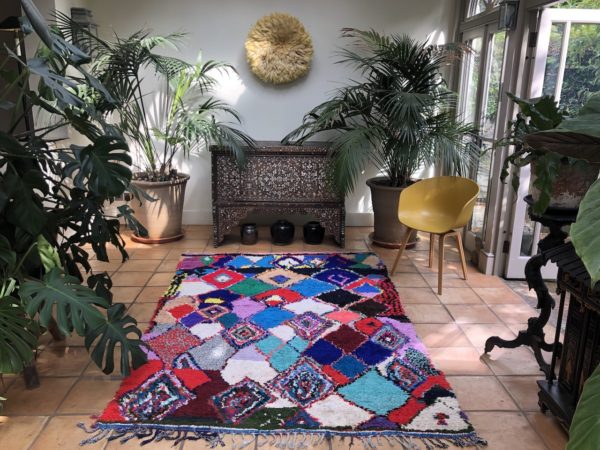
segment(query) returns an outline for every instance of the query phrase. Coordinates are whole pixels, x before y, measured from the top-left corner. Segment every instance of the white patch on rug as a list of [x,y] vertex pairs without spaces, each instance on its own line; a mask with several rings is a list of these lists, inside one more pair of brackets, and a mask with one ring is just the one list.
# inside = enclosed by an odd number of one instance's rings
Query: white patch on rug
[[306,409],[309,414],[316,419],[325,427],[354,427],[372,418],[373,414],[357,406],[348,403],[340,396],[336,394],[332,394],[324,399],[316,402]]
[[465,430],[469,425],[461,416],[460,410],[457,399],[453,397],[443,397],[435,400],[435,402],[420,412],[410,423],[405,427],[410,430],[447,431],[458,431]]
[[225,366],[221,373],[222,379],[231,385],[237,384],[245,378],[248,378],[259,383],[266,383],[275,378],[278,374],[269,364],[267,361],[254,361],[230,359]]
[[200,323],[190,328],[190,332],[201,339],[207,339],[219,333],[224,327],[219,323]]
[[285,342],[287,342],[292,339],[296,336],[295,330],[287,325],[282,325],[269,329],[269,333],[270,333]]
[[215,290],[215,287],[203,281],[191,281],[189,282],[183,281],[177,291],[179,295],[184,295],[189,296],[198,295],[213,291]]
[[336,309],[336,308],[330,305],[309,298],[301,301],[295,302],[287,305],[283,308],[290,310],[298,315],[302,314],[306,312],[312,312],[321,315],[332,311]]

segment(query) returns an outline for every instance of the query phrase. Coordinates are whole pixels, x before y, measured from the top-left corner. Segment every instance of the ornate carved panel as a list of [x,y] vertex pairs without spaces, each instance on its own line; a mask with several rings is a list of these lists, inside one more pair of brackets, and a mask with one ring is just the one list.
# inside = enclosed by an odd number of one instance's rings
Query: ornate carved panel
[[297,214],[304,214],[319,218],[327,233],[331,234],[340,245],[344,246],[345,220],[344,199],[333,189],[329,169],[331,162],[327,152],[327,144],[315,143],[304,146],[283,146],[275,142],[264,142],[259,144],[257,149],[247,152],[247,164],[242,170],[227,149],[215,146],[211,147],[212,159],[213,222],[215,247],[219,245],[227,233],[250,213],[256,210],[263,210],[286,216]]

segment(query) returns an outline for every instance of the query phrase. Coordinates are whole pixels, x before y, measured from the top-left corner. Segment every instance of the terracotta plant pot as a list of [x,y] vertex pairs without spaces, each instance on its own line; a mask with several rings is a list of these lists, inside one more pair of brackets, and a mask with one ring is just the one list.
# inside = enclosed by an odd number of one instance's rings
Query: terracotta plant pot
[[[374,231],[371,236],[374,244],[388,248],[399,248],[401,241],[406,229],[398,220],[398,206],[400,194],[404,188],[392,187],[387,184],[387,177],[375,177],[366,181],[371,191],[372,201],[374,216]],[[417,241],[417,234],[415,230],[407,245],[407,249],[413,247]]]
[[178,179],[173,181],[158,182],[142,181],[137,180],[130,182],[135,186],[145,192],[157,201],[142,200],[141,207],[137,199],[132,200],[130,204],[136,218],[148,231],[148,237],[132,236],[133,241],[143,243],[162,243],[171,242],[182,238],[184,234],[182,227],[182,218],[186,184],[190,177],[184,174],[180,174]]
[[[583,197],[589,188],[596,180],[600,171],[600,166],[596,165],[591,165],[574,167],[564,164],[561,169],[557,178],[554,182],[549,206],[548,209],[577,208]],[[531,179],[529,189],[529,193],[536,202],[539,198],[540,192],[533,184],[536,179],[535,170],[536,170],[535,161],[531,162]]]

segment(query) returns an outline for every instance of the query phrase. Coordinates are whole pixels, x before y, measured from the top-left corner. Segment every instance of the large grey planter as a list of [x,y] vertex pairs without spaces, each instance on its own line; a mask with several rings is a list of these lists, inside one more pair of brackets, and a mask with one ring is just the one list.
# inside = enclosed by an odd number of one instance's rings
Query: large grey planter
[[[370,179],[366,182],[371,191],[372,201],[374,216],[374,231],[371,236],[373,243],[379,246],[390,248],[400,248],[402,238],[406,230],[405,226],[400,223],[398,219],[398,206],[400,194],[404,188],[392,187],[387,185],[387,178],[383,177],[376,177]],[[407,245],[407,248],[414,246],[418,240],[416,231],[411,237]]]

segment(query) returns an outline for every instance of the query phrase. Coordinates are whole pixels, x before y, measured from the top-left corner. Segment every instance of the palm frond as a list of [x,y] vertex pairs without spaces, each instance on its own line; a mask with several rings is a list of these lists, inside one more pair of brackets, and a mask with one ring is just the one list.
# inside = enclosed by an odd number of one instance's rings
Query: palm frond
[[[465,173],[473,158],[473,140],[464,139],[465,134],[472,132],[473,127],[459,122],[454,116],[456,96],[448,90],[440,70],[448,61],[448,53],[451,49],[420,42],[407,35],[382,35],[375,31],[344,28],[341,35],[352,44],[338,52],[339,63],[348,65],[360,75],[360,80],[350,80],[347,85],[335,91],[329,99],[314,108],[305,115],[301,124],[285,136],[283,142],[302,142],[324,131],[335,131],[332,141],[337,150],[334,174],[338,189],[345,193],[353,188],[362,164],[369,159],[386,173],[394,186],[403,185],[422,164],[432,164],[439,161],[453,173]],[[356,152],[356,158],[352,158],[352,152]]]

